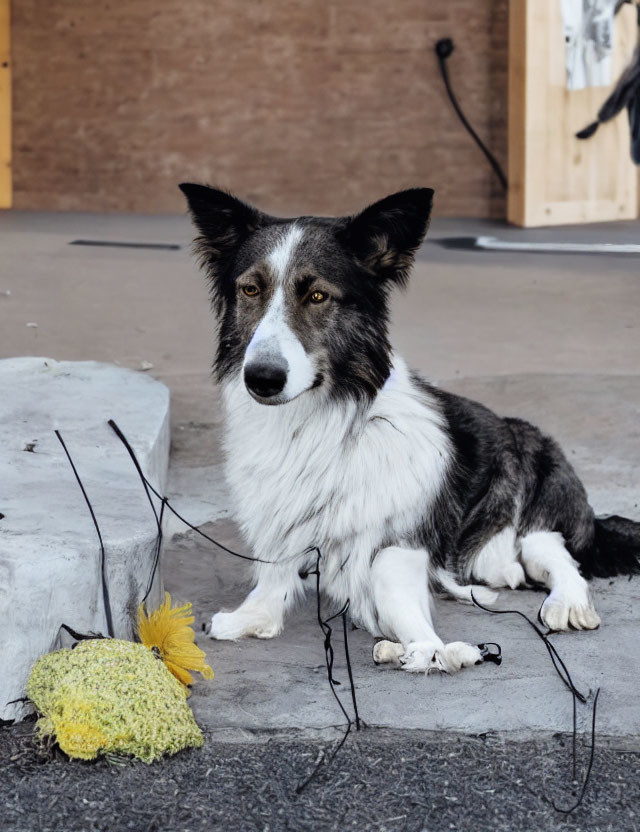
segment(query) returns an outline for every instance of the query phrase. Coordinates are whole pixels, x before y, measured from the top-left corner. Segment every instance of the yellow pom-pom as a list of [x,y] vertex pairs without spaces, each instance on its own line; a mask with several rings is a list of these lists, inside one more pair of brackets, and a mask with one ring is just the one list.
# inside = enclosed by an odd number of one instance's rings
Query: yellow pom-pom
[[138,610],[138,634],[141,641],[146,647],[160,657],[174,676],[186,686],[192,684],[193,678],[189,671],[199,672],[205,678],[210,679],[214,676],[213,671],[206,661],[206,654],[194,643],[195,634],[191,625],[195,620],[191,613],[192,607],[190,603],[171,608],[171,596],[167,591],[163,604],[152,613],[147,613],[141,604]]
[[204,740],[186,700],[186,689],[152,653],[140,644],[114,639],[97,639],[80,642],[75,649],[64,649],[42,656],[34,665],[27,686],[27,693],[41,716],[37,726],[41,735],[55,738],[62,750],[71,757],[90,760],[102,753],[130,754],[146,762],[150,762],[188,747],[200,747]]

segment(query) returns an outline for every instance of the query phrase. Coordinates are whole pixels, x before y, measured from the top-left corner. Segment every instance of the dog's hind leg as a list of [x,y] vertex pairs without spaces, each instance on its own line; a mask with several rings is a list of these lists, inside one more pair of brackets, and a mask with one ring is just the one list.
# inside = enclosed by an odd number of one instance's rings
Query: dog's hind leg
[[382,641],[375,644],[373,658],[376,663],[391,662],[410,672],[438,671],[452,673],[468,666],[482,662],[483,658],[478,647],[462,642],[456,642],[445,645],[435,632],[432,622],[428,578],[428,555],[425,550],[396,547],[388,547],[377,554],[371,567],[373,599],[378,627],[391,641]]
[[572,629],[596,629],[601,621],[593,605],[586,580],[580,575],[577,564],[565,546],[562,535],[556,532],[538,531],[525,535],[522,539],[522,562],[527,574],[534,580],[545,585],[551,591],[541,608],[541,617],[546,626],[555,631]]

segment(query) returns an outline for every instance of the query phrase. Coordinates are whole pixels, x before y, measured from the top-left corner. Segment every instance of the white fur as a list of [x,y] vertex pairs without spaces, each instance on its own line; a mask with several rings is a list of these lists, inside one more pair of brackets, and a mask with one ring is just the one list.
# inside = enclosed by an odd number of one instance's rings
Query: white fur
[[[316,555],[308,550],[315,546],[321,550],[321,589],[340,605],[350,598],[353,620],[374,635],[388,639],[375,646],[374,657],[413,672],[445,671],[450,673],[483,660],[477,647],[461,642],[446,644],[435,633],[431,618],[429,584],[429,553],[412,537],[419,519],[442,490],[451,460],[451,448],[440,411],[427,392],[416,392],[404,360],[394,357],[392,373],[370,407],[330,400],[323,386],[278,407],[265,407],[250,397],[240,373],[223,384],[225,419],[224,444],[227,476],[239,523],[256,557],[269,563],[256,563],[256,587],[236,611],[212,616],[210,636],[228,640],[248,635],[269,638],[281,632],[286,612],[307,588],[298,571],[314,567]],[[522,541],[522,564],[518,562],[519,545],[513,527],[496,534],[479,553],[470,570],[475,578],[496,586],[516,586],[524,580],[524,571],[552,588],[542,613],[547,624],[554,629],[597,626],[600,622],[589,599],[588,590],[560,535],[543,532],[527,535]],[[441,568],[434,573],[442,588],[460,600],[471,601],[471,591],[481,603],[492,603],[496,594],[485,587],[458,584],[453,575]]]
[[586,581],[579,573],[577,564],[565,547],[562,535],[556,532],[541,531],[528,534],[522,538],[522,560],[527,572],[532,578],[548,587],[551,591],[541,610],[541,616],[545,624],[552,630],[567,630],[570,626],[576,629],[596,629],[600,623],[600,618],[594,608]]
[[275,291],[264,316],[253,335],[246,349],[243,369],[249,364],[254,362],[267,363],[281,363],[283,358],[288,365],[286,385],[277,398],[279,403],[289,401],[308,389],[313,384],[316,373],[313,362],[306,352],[301,342],[295,335],[287,323],[285,299],[282,287],[278,286]]
[[[395,358],[392,373],[369,410],[350,402],[330,403],[321,387],[280,407],[266,408],[250,398],[240,375],[224,384],[223,396],[226,413],[224,442],[228,479],[241,528],[258,558],[278,563],[256,565],[257,587],[235,613],[214,615],[210,632],[214,637],[233,638],[256,632],[280,632],[285,612],[305,590],[298,569],[312,565],[314,556],[305,553],[309,546],[318,546],[322,553],[321,569],[322,589],[340,604],[350,598],[353,618],[372,633],[399,639],[406,645],[427,642],[439,648],[442,644],[430,625],[427,552],[413,547],[411,537],[417,516],[422,515],[441,489],[452,451],[437,406],[413,389],[407,367],[401,358]],[[415,595],[416,615],[405,613],[410,591]],[[399,545],[381,551],[390,535]],[[382,593],[385,585],[394,600],[386,600]],[[377,580],[382,569],[386,579]]]
[[516,540],[516,531],[512,526],[508,526],[492,537],[471,561],[470,570],[474,579],[484,582],[490,586],[496,588],[507,586],[514,589],[525,582],[525,572],[518,560],[519,553]]
[[[438,567],[435,571],[435,577],[447,594],[463,603],[473,604],[473,599],[484,605],[489,605],[494,604],[498,597],[498,593],[494,592],[486,587],[481,585],[460,585],[456,580],[453,574],[445,569]],[[496,586],[504,586],[504,584],[500,584]]]
[[451,673],[483,660],[477,647],[461,642],[445,645],[435,632],[432,623],[428,585],[429,558],[426,550],[395,547],[387,547],[378,553],[371,568],[373,599],[377,613],[377,623],[382,633],[397,640],[398,644],[388,641],[382,641],[374,648],[374,661],[381,663],[390,661],[408,672],[424,672],[437,671]]
[[304,235],[304,231],[302,227],[294,223],[286,231],[272,250],[267,256],[267,260],[279,285],[283,284],[287,276],[294,257],[295,252],[301,241]]

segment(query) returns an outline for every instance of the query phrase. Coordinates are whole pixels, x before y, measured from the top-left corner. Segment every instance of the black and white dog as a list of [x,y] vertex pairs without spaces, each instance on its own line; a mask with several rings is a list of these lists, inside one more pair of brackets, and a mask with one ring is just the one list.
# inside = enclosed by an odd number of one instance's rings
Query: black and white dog
[[482,661],[479,648],[463,642],[443,643],[434,630],[430,608],[431,588],[463,601],[493,602],[497,587],[516,588],[529,579],[549,589],[541,617],[551,630],[594,629],[600,625],[585,578],[639,571],[640,524],[621,518],[595,519],[581,482],[555,442],[525,421],[498,417],[481,405],[435,388],[410,371],[388,342],[388,297],[392,287],[406,283],[416,250],[426,234],[433,196],[431,189],[410,189],[381,200],[354,217],[280,219],[264,214],[224,192],[191,183],[182,185],[198,233],[197,248],[210,280],[214,308],[219,321],[219,344],[215,366],[224,399],[226,468],[238,521],[257,559],[254,589],[235,612],[214,614],[209,633],[215,639],[270,638],[281,632],[286,612],[305,591],[304,573],[314,566],[313,545],[321,550],[321,589],[340,606],[349,598],[354,621],[382,640],[374,648],[374,660],[392,662],[408,671],[453,671]]

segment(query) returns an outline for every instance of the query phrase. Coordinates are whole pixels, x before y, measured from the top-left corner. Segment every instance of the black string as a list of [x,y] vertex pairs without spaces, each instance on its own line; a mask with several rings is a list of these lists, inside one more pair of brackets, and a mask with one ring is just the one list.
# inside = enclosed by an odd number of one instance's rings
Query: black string
[[[309,547],[303,554],[316,553],[316,563],[314,572],[300,573],[306,577],[310,574],[316,574],[317,619],[324,637],[325,658],[329,683],[333,694],[347,723],[345,732],[339,744],[327,760],[321,759],[312,772],[296,789],[299,794],[317,774],[323,764],[330,764],[343,746],[353,726],[359,731],[365,724],[359,715],[355,685],[348,646],[347,615],[350,605],[349,598],[342,609],[323,621],[321,609],[320,578],[320,567],[321,553],[319,547]],[[132,447],[114,420],[110,419],[108,423],[126,448],[142,481],[158,525],[158,538],[154,567],[149,583],[145,600],[150,591],[158,564],[162,531],[161,527],[162,515],[165,507],[174,513],[183,523],[226,552],[237,557],[262,563],[282,563],[282,561],[269,561],[255,558],[235,552],[204,533],[181,516],[171,505],[168,499],[160,494],[147,479]],[[339,617],[342,617],[345,657],[355,718],[350,717],[335,689],[341,683],[333,677],[334,653],[332,642],[332,629],[329,623]],[[150,493],[162,500],[161,512],[158,518]]]
[[436,42],[435,50],[447,94],[455,111],[463,125],[477,144],[489,162],[504,189],[507,190],[507,179],[499,163],[480,138],[471,125],[463,113],[455,95],[451,87],[446,62],[454,50],[454,46],[453,41],[449,38],[444,38]]
[[77,642],[84,640],[104,639],[106,637],[100,633],[91,632],[87,634],[83,634],[78,632],[69,626],[63,623],[61,624],[59,629],[64,630]]
[[163,500],[164,504],[181,522],[204,538],[232,556],[251,561],[262,563],[280,563],[283,561],[269,561],[236,552],[230,549],[205,533],[187,520],[172,506],[169,500],[158,492],[149,481],[144,474],[134,451],[127,439],[113,419],[109,419],[108,424],[112,428],[127,450],[135,466],[144,487],[157,519],[156,511],[149,492],[151,492],[159,499]]
[[[472,590],[471,599],[475,605],[486,612],[499,615],[508,614],[518,615],[528,623],[544,643],[548,651],[554,667],[558,675],[572,695],[572,779],[576,781],[577,761],[577,699],[585,705],[588,698],[577,689],[565,664],[554,645],[549,641],[548,637],[551,631],[545,633],[527,616],[519,610],[498,610],[489,608],[480,603],[474,596]],[[574,805],[566,809],[557,806],[555,802],[545,798],[557,811],[567,814],[571,813],[580,806],[586,793],[593,765],[595,752],[596,714],[597,704],[600,688],[596,690],[593,704],[590,758],[579,797]],[[542,604],[538,611],[538,620],[542,623],[541,613]]]
[[579,807],[583,800],[587,789],[591,774],[594,761],[595,751],[596,723],[596,712],[598,699],[601,689],[597,688],[595,694],[592,713],[591,742],[590,757],[587,769],[580,794],[574,805],[568,808],[563,808],[559,806],[554,802],[552,804],[555,810],[565,814],[569,814]]
[[[360,717],[357,706],[357,699],[348,646],[347,624],[346,617],[350,604],[349,598],[342,609],[327,619],[323,619],[321,609],[320,578],[320,569],[321,551],[316,547],[311,547],[308,551],[317,553],[315,571],[305,573],[305,577],[313,573],[316,577],[316,610],[318,623],[324,635],[324,644],[327,675],[331,690],[346,720],[346,728],[340,741],[328,759],[321,756],[310,774],[296,788],[296,793],[300,794],[319,773],[322,768],[331,764],[344,745],[354,725],[358,731],[366,725]],[[349,679],[351,694],[354,710],[354,719],[351,718],[334,687],[342,684],[333,677],[334,652],[332,642],[332,629],[329,623],[339,617],[342,618],[344,638],[345,657]]]
[[346,612],[342,615],[343,629],[343,637],[345,656],[350,687],[356,729],[360,730],[362,722],[359,715],[355,687],[349,651],[348,641]]
[[165,496],[162,499],[158,521],[158,532],[157,534],[153,566],[149,578],[146,591],[141,603],[145,603],[149,597],[155,578],[159,563],[163,536],[162,527],[162,523],[164,514],[164,510],[167,502]]
[[100,547],[100,567],[103,599],[107,630],[110,637],[114,637],[114,632],[111,607],[106,576],[105,549],[101,532],[94,510],[81,479],[59,430],[55,429],[55,433],[63,448],[84,498],[87,505],[98,536]]
[[[498,615],[507,614],[514,614],[520,616],[529,624],[544,643],[551,657],[555,669],[565,685],[583,704],[587,702],[587,697],[578,690],[574,685],[568,670],[565,664],[559,655],[554,645],[548,641],[547,635],[527,616],[519,610],[498,610],[489,608],[481,604],[475,597],[471,590],[471,598],[474,604],[481,609],[489,613]],[[558,663],[562,669],[561,672]]]

